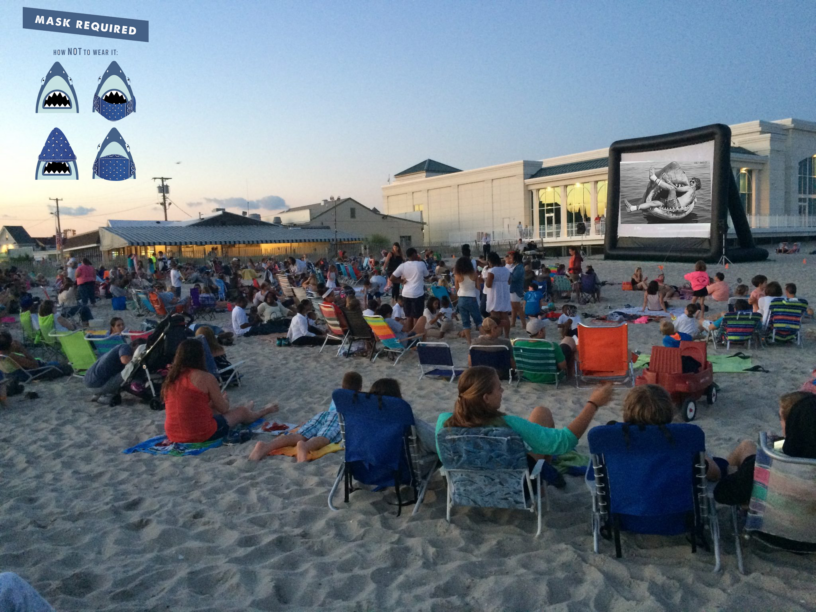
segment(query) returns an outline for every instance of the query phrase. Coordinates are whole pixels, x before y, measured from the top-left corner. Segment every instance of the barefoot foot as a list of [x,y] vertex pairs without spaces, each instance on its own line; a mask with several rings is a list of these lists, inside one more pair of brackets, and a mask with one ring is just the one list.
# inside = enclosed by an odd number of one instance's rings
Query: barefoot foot
[[297,453],[297,462],[309,462],[309,451],[306,446],[306,442],[302,441],[297,443],[296,447]]
[[260,461],[267,455],[269,451],[268,447],[268,443],[258,442],[255,446],[253,450],[249,455],[248,460],[253,461]]

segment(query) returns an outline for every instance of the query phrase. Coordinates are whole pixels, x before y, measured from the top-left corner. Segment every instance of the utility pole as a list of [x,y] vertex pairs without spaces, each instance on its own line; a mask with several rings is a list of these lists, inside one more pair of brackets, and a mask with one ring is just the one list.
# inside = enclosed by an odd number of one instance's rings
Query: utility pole
[[167,210],[168,205],[166,200],[166,196],[169,191],[168,187],[165,185],[165,181],[171,180],[171,177],[153,177],[153,180],[161,180],[162,184],[159,188],[160,193],[162,194],[162,202],[159,204],[162,206],[164,213],[164,220],[168,221]]
[[54,213],[56,221],[57,239],[57,245],[59,256],[60,261],[62,260],[63,248],[62,244],[63,242],[63,238],[61,230],[59,207],[59,202],[61,198],[49,198],[49,200],[56,202],[56,209]]

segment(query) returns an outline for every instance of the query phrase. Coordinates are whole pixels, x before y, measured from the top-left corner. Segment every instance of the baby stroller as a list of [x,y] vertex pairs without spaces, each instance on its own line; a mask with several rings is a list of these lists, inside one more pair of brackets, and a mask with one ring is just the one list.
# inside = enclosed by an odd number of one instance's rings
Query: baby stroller
[[194,317],[186,313],[173,313],[164,318],[156,327],[148,338],[145,350],[137,350],[131,362],[132,366],[123,382],[123,390],[148,403],[152,410],[164,410],[164,404],[161,398],[161,386],[178,347],[184,340],[194,335],[188,328]]

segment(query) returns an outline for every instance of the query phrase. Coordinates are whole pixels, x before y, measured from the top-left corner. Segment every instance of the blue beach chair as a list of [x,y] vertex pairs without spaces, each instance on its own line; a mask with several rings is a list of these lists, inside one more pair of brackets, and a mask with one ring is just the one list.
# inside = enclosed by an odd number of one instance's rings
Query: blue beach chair
[[[460,376],[464,370],[455,368],[453,361],[452,353],[449,344],[442,342],[421,342],[417,344],[417,351],[421,374],[420,372],[419,380],[426,376],[433,376],[449,378],[449,383],[452,383],[456,377]],[[425,366],[433,368],[427,372]]]
[[[350,493],[354,491],[353,481],[372,487],[374,491],[381,491],[391,487],[395,488],[399,517],[403,506],[415,504],[412,514],[416,514],[423,500],[430,479],[438,464],[435,454],[426,458],[420,456],[414,418],[410,405],[400,398],[364,394],[342,389],[334,391],[332,398],[339,414],[345,454],[344,459],[328,497],[328,506],[335,511],[332,500],[342,480],[344,484],[344,501],[348,503]],[[404,501],[401,489],[406,486],[413,491],[413,499]]]
[[542,527],[542,496],[545,508],[549,511],[549,504],[541,478],[544,460],[538,460],[533,469],[529,469],[525,444],[519,435],[510,428],[441,428],[436,437],[444,475],[447,482],[447,519],[449,523],[453,505],[526,510],[537,514],[536,538],[540,535]]
[[471,366],[486,366],[494,368],[497,372],[501,380],[508,380],[512,383],[513,377],[513,370],[510,350],[506,346],[488,345],[474,345],[470,346],[469,353]]
[[592,458],[592,469],[587,471],[587,484],[592,496],[592,522],[594,550],[598,554],[601,536],[614,539],[616,557],[622,557],[620,531],[658,535],[677,535],[690,532],[691,548],[695,554],[698,541],[709,549],[704,532],[707,523],[714,546],[715,572],[720,570],[719,525],[714,501],[706,482],[705,435],[698,426],[690,424],[671,424],[664,426],[638,426],[620,423],[592,428],[587,437]]

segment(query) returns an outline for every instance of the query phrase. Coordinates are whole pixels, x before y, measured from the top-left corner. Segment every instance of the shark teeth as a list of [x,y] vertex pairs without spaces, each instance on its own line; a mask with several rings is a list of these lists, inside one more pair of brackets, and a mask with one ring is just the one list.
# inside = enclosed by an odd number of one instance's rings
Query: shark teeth
[[43,108],[71,108],[71,103],[69,98],[61,91],[54,91],[49,94],[44,101]]
[[124,94],[116,90],[111,90],[104,95],[103,100],[108,103],[115,104],[127,104],[127,99]]

